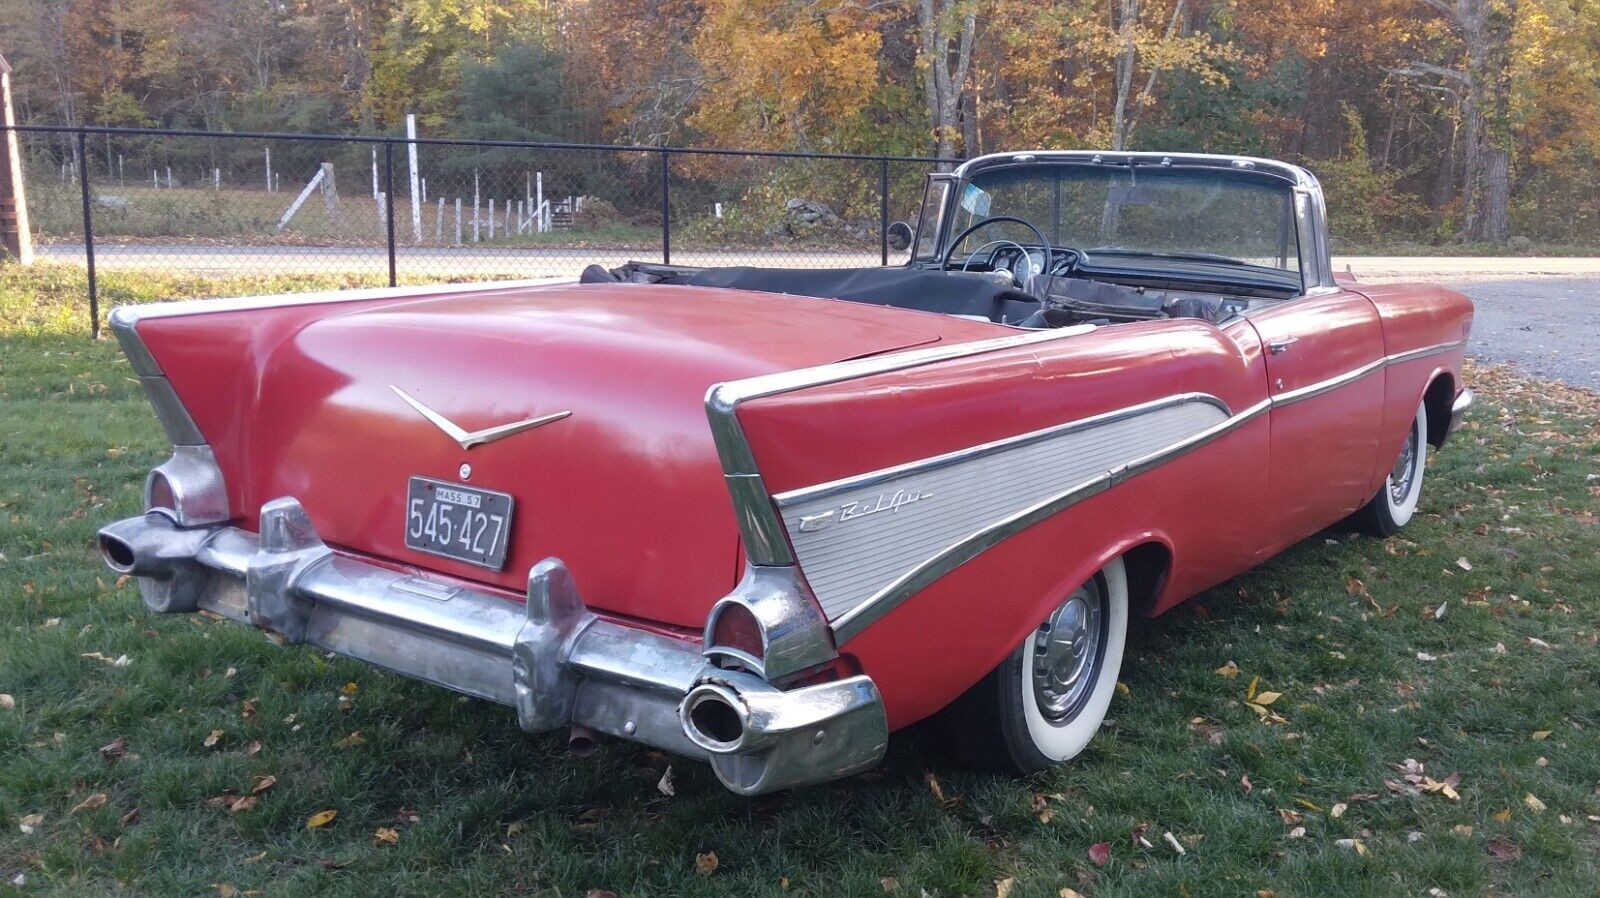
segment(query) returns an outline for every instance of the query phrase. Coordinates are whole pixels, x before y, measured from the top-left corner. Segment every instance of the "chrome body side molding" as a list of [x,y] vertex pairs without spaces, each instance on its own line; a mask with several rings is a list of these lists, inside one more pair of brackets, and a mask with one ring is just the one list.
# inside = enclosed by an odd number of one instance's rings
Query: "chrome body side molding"
[[1274,395],[1272,401],[1274,407],[1284,406],[1325,394],[1390,366],[1450,351],[1465,346],[1465,340],[1430,345],[1412,350],[1385,356],[1351,370],[1327,379]]
[[[1181,394],[942,455],[770,496],[735,415],[741,401],[1064,336],[1058,330],[895,354],[718,385],[708,394],[708,410],[752,565],[798,566],[830,623],[834,644],[841,645],[940,577],[1008,537],[1122,481],[1206,445],[1269,411],[1331,392],[1393,365],[1461,348],[1465,341],[1447,342],[1387,355],[1331,378],[1277,394],[1237,411],[1207,394]],[[1062,475],[1027,491],[1006,483],[993,495],[982,493],[1000,465],[1035,456],[1048,457],[1049,465],[1028,463],[1032,471],[1054,466]]]
[[962,547],[995,527],[1061,495],[1074,493],[1138,460],[1165,453],[1229,419],[1233,413],[1220,399],[1204,394],[1183,394],[927,459],[783,494],[774,497],[806,578],[840,638],[848,638],[861,605],[880,605],[912,583],[948,570],[947,558],[963,554]]
[[714,384],[707,393],[706,406],[711,430],[738,517],[747,555],[753,565],[787,565],[795,562],[749,446],[736,415],[740,405],[747,401],[813,387],[923,366],[928,364],[1068,338],[1093,331],[1094,325],[1083,325],[1061,329],[1015,333],[993,339],[953,344],[944,344]]
[[1136,475],[1207,445],[1267,412],[1271,406],[1264,400],[1234,415],[1220,414],[1214,423],[1142,455],[1138,455],[1046,497],[1007,516],[992,520],[972,522],[970,529],[951,544],[887,584],[832,622],[836,640],[842,645],[944,575],[1006,539]]

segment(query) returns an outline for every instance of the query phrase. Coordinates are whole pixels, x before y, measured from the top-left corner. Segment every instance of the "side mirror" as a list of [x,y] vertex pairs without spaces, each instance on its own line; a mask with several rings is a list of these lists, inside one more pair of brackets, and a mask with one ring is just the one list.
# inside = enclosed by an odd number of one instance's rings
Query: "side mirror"
[[911,245],[914,234],[912,227],[906,221],[895,221],[889,225],[886,234],[888,247],[893,251],[898,252],[907,250]]

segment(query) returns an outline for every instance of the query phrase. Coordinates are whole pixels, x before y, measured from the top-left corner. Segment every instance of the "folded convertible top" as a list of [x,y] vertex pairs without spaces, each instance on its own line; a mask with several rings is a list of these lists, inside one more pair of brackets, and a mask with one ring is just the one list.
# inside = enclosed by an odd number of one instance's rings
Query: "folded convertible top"
[[[630,263],[625,269],[610,273],[613,278],[632,280],[645,273],[651,283],[728,288],[828,298],[937,313],[976,316],[999,322],[1016,322],[1037,311],[1039,304],[1035,299],[989,275],[956,271],[941,272],[907,268],[801,269],[746,267],[742,266],[688,269]],[[594,280],[594,266],[583,279]]]

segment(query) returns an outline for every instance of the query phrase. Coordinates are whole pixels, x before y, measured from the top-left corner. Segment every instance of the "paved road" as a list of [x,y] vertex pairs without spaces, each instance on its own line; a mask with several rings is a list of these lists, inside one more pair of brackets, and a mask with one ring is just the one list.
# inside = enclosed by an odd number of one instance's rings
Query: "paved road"
[[[1534,374],[1600,390],[1600,258],[1334,257],[1335,267],[1372,282],[1423,280],[1444,284],[1472,296],[1478,307],[1469,353],[1478,359],[1515,363]],[[387,255],[379,248],[171,246],[105,246],[96,253],[100,269],[182,270],[202,274],[260,274],[278,271],[387,273]],[[400,272],[444,277],[576,275],[586,263],[613,267],[632,258],[650,260],[659,257],[651,249],[625,250],[570,248],[401,248]],[[675,250],[672,261],[690,265],[745,264],[798,267],[833,267],[877,265],[877,253],[783,251],[767,253],[706,252]],[[82,246],[52,245],[39,248],[44,259],[82,262]]]

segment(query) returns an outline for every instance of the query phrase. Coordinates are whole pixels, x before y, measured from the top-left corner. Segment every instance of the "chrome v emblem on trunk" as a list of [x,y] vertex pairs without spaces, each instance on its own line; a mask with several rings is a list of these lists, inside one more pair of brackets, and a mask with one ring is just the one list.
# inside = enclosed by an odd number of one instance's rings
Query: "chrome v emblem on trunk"
[[391,384],[391,389],[408,404],[460,445],[465,450],[568,417],[572,412],[564,411],[469,432],[408,394],[399,387]]

